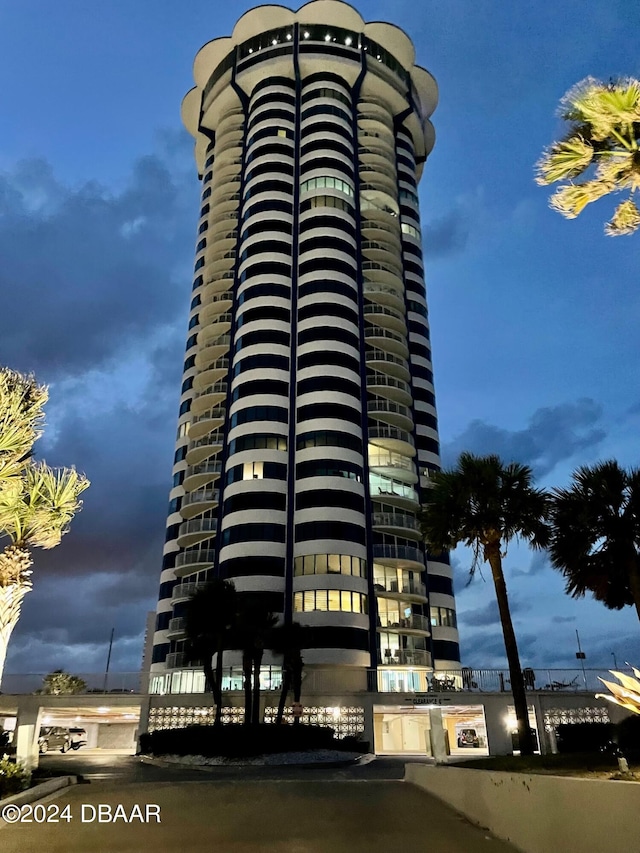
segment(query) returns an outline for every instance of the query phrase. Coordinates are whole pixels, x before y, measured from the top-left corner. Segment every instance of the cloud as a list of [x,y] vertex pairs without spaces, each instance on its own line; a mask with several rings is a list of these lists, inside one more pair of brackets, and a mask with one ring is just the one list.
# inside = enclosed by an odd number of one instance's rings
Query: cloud
[[602,407],[590,398],[582,398],[577,401],[539,409],[531,416],[527,429],[510,431],[479,420],[472,421],[463,432],[450,442],[443,445],[443,463],[446,468],[455,464],[460,453],[466,451],[479,455],[497,454],[506,462],[515,461],[532,466],[535,476],[540,477],[552,471],[557,464],[587,450],[594,449],[606,438],[606,431],[597,425],[602,416]]
[[470,231],[470,225],[468,213],[462,207],[458,207],[442,217],[431,221],[424,226],[424,240],[425,256],[431,258],[441,257],[455,254],[463,250],[467,244]]
[[[464,665],[474,668],[491,669],[505,669],[507,664],[503,634],[499,632],[464,632],[461,637],[461,645],[462,657]],[[539,641],[538,634],[519,634],[517,638],[519,652],[523,666],[528,665],[536,650],[536,645]]]
[[543,551],[535,551],[532,555],[531,560],[527,569],[523,570],[515,568],[511,570],[511,576],[515,578],[518,577],[528,577],[536,575],[548,568],[550,568],[550,562],[547,552]]
[[551,617],[551,621],[558,624],[569,623],[576,621],[576,616],[569,616],[558,615]]
[[[463,611],[458,614],[458,621],[466,626],[477,627],[481,627],[491,625],[500,625],[500,617],[496,599],[491,599],[485,606],[472,610]],[[514,596],[510,596],[509,603],[512,616],[517,613],[528,612],[531,608],[531,604],[518,600]]]
[[[78,374],[106,363],[128,345],[144,346],[151,330],[186,316],[186,291],[190,278],[196,197],[195,169],[186,174],[189,145],[186,133],[164,134],[159,151],[137,159],[126,182],[119,192],[112,192],[94,181],[74,188],[58,180],[45,159],[24,161],[0,175],[0,291],[4,306],[12,306],[10,323],[5,316],[0,343],[0,363],[25,371],[34,371],[42,381]],[[183,150],[182,170],[177,172],[175,150]]]

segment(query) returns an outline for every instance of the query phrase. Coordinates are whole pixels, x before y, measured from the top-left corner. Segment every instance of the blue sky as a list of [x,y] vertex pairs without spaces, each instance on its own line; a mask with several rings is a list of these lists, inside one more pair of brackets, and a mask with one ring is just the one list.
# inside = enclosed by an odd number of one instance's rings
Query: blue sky
[[[84,673],[103,668],[111,626],[116,628],[113,669],[139,668],[145,613],[155,605],[176,422],[199,193],[190,139],[179,123],[179,105],[192,83],[192,59],[203,42],[230,33],[236,19],[254,3],[193,0],[186,6],[165,0],[88,4],[82,0],[0,0],[0,292],[5,307],[0,338],[0,363],[35,373],[51,386],[47,433],[36,448],[51,464],[75,464],[93,480],[82,512],[58,550],[36,555],[35,582],[9,650],[7,672],[44,672],[57,666]],[[564,91],[586,76],[640,75],[636,33],[640,26],[640,7],[626,0],[538,0],[533,4],[462,0],[387,3],[363,0],[356,6],[366,20],[390,20],[406,30],[416,45],[418,62],[435,74],[441,101],[433,117],[437,139],[420,187],[436,385],[444,461],[451,465],[459,451],[493,452],[532,465],[541,486],[566,485],[575,466],[613,457],[628,467],[639,463],[640,391],[639,291],[640,237],[606,238],[602,228],[615,203],[604,199],[570,222],[547,208],[548,191],[533,184],[533,166],[542,149],[563,131],[555,110]],[[514,546],[506,557],[507,577],[524,665],[573,666],[577,628],[591,666],[639,659],[638,622],[631,609],[615,613],[590,600],[573,601],[564,594],[562,580],[540,556]],[[468,665],[503,666],[504,656],[489,574],[465,586],[470,557],[455,553],[462,652]]]

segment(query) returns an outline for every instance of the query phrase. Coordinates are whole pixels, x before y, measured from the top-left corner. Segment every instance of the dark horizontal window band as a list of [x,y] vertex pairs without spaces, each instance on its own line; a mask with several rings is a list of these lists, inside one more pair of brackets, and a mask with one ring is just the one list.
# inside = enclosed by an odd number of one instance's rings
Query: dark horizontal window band
[[[250,150],[254,144],[263,139],[270,138],[275,138],[282,139],[286,138],[292,140],[294,139],[294,133],[292,128],[281,128],[276,125],[273,126],[262,128],[254,132],[248,140],[247,147]],[[282,136],[281,131],[284,131],[284,136]]]
[[238,592],[239,601],[241,607],[244,600],[249,600],[258,607],[262,611],[270,612],[276,614],[284,612],[284,593],[276,591],[251,591],[249,592]]
[[432,355],[430,347],[423,343],[412,340],[409,340],[409,346],[412,362],[415,357],[421,357],[430,362]]
[[161,643],[153,646],[152,656],[151,663],[165,663],[168,654],[170,649],[170,643]]
[[286,495],[281,493],[269,492],[247,492],[247,493],[235,495],[225,500],[223,506],[223,512],[225,516],[231,513],[252,510],[279,510],[284,511],[286,508]]
[[[301,277],[308,273],[321,272],[325,272],[331,270],[341,273],[355,280],[357,273],[355,266],[344,260],[326,255],[323,257],[310,259],[301,262],[299,266],[299,276]],[[325,246],[324,251],[330,250],[328,246]]]
[[230,420],[230,428],[249,422],[262,421],[272,421],[284,423],[288,423],[288,410],[284,408],[273,406],[259,406],[242,409],[233,414]]
[[299,299],[316,294],[337,294],[345,297],[352,301],[357,302],[358,296],[355,286],[338,280],[313,280],[305,282],[299,286],[298,293]]
[[298,345],[302,345],[308,343],[318,341],[335,341],[349,345],[356,349],[359,349],[359,337],[350,331],[337,326],[333,327],[329,326],[314,326],[308,329],[300,331],[298,335]]
[[434,392],[414,384],[413,389],[413,396],[414,402],[420,401],[435,406],[435,396]]
[[433,639],[433,657],[436,659],[443,660],[460,661],[460,651],[459,644],[451,641],[439,640]]
[[284,543],[286,527],[282,525],[270,523],[246,523],[227,528],[222,532],[221,541],[222,547],[237,544],[243,544],[248,542],[265,541]]
[[331,366],[337,366],[346,368],[358,375],[360,366],[357,359],[349,355],[338,350],[328,351],[323,351],[319,350],[303,354],[298,357],[298,371],[309,367],[320,366],[324,367]]
[[[356,235],[356,229],[351,223],[338,216],[333,216],[329,214],[318,214],[314,216],[306,218],[300,225],[299,230],[301,234],[309,230],[317,228],[327,229],[334,228],[343,234],[347,234],[355,239]],[[305,251],[316,247],[310,246],[300,251]],[[343,244],[346,248],[350,245],[345,240]],[[321,248],[323,244],[318,244],[317,248]],[[321,240],[325,238],[315,238]]]
[[241,242],[249,238],[260,234],[264,234],[268,232],[274,232],[283,233],[288,235],[292,235],[292,222],[274,217],[265,220],[261,220],[251,224],[244,229],[241,236]]
[[302,129],[302,142],[304,145],[306,139],[309,135],[317,133],[328,134],[336,134],[352,142],[353,136],[352,130],[336,122],[324,121],[319,120],[308,125]]
[[316,169],[333,170],[341,177],[346,177],[352,181],[354,177],[354,170],[351,163],[326,155],[309,159],[300,165],[300,173],[301,177],[307,173]]
[[290,309],[271,304],[269,305],[262,305],[258,307],[246,309],[237,315],[237,327],[238,329],[250,322],[259,321],[277,321],[289,324],[291,318]]
[[348,123],[352,122],[349,108],[330,103],[320,103],[306,108],[302,110],[300,120],[303,122],[308,119],[318,116],[331,116],[335,118],[339,118]]
[[291,252],[291,243],[272,239],[255,241],[244,249],[240,257],[241,263],[251,257],[262,254],[283,254],[287,259]]
[[255,575],[272,576],[278,576],[283,577],[285,574],[285,562],[283,557],[253,555],[250,557],[240,557],[225,561],[220,564],[220,573],[223,578],[227,578],[249,576]]
[[254,112],[255,108],[251,108],[251,116],[247,128],[248,133],[260,122],[267,121],[271,124],[275,124],[281,119],[294,123],[295,117],[295,112],[292,105],[289,109],[279,107],[273,107],[270,109],[262,109],[258,112]]
[[342,377],[330,375],[324,375],[301,380],[297,384],[297,396],[300,397],[305,394],[311,393],[328,392],[342,393],[360,400],[360,386],[354,382]]
[[303,648],[321,648],[350,649],[364,651],[369,651],[368,632],[364,629],[322,626],[324,627],[305,627],[302,634],[303,638],[302,643]]
[[284,397],[288,397],[289,387],[289,382],[272,379],[257,379],[243,382],[234,389],[232,395],[232,402],[245,397],[257,395],[275,395]]
[[290,92],[284,92],[275,90],[258,96],[254,96],[250,103],[249,109],[251,114],[258,108],[268,103],[275,106],[275,105],[283,103],[293,106],[295,105],[295,95]]
[[418,434],[416,436],[416,443],[419,449],[424,451],[433,453],[439,456],[440,450],[439,442],[432,438],[431,438]]
[[[286,463],[266,462],[263,465],[263,480],[277,480],[282,481],[286,480]],[[250,483],[250,480],[245,480],[245,464],[240,464],[234,466],[227,471],[225,481],[225,485],[229,485],[233,483],[242,482]]]
[[[171,581],[166,581],[160,584],[159,588],[158,599],[160,600],[171,597],[173,589],[177,582],[176,580],[169,580]],[[177,552],[174,552],[174,566],[175,564],[175,557]]]
[[251,283],[239,294],[237,302],[239,307],[249,300],[262,297],[276,297],[289,300],[291,296],[291,288],[287,285],[279,283]]
[[302,406],[298,410],[298,422],[315,419],[321,419],[325,420],[330,419],[340,420],[359,425],[361,424],[361,413],[356,409],[342,404],[321,402]]
[[364,514],[364,496],[348,491],[333,488],[330,490],[310,490],[297,493],[296,501],[296,509],[300,510],[314,508],[334,507],[359,512]]
[[453,596],[453,583],[451,579],[442,575],[439,575],[428,572],[428,593],[439,593]]
[[269,353],[249,356],[239,361],[234,365],[233,376],[236,377],[244,372],[255,369],[279,369],[288,371],[290,363],[288,356]]
[[296,450],[302,450],[311,447],[338,447],[348,449],[362,454],[363,449],[362,439],[352,433],[343,432],[334,430],[314,430],[299,435],[296,440]]
[[[300,241],[299,250],[300,255],[309,252],[318,250],[320,251],[341,252],[348,256],[353,255],[353,248],[348,241],[330,234],[324,234],[321,236],[309,237]],[[348,267],[350,274],[353,269],[349,263]],[[332,227],[340,227],[337,224]]]
[[364,526],[338,521],[318,521],[297,524],[295,528],[295,542],[318,540],[336,540],[344,542],[351,542],[364,545],[365,539],[365,530]]
[[264,261],[252,264],[245,269],[240,276],[239,282],[243,283],[249,278],[260,275],[278,275],[289,279],[291,275],[291,265],[289,264],[271,261]]
[[269,157],[271,162],[276,161],[280,161],[284,158],[293,158],[294,154],[293,146],[285,139],[270,142],[266,141],[259,145],[253,145],[251,153],[246,160],[247,166],[257,159],[263,157]]
[[358,323],[358,316],[355,309],[336,302],[325,302],[323,303],[312,303],[299,307],[298,312],[298,321],[301,322],[308,319],[316,317],[337,317],[352,323],[357,327]]
[[272,160],[258,164],[251,169],[245,176],[245,180],[247,184],[252,180],[257,177],[264,174],[271,174],[278,173],[293,177],[293,163],[281,159],[277,161]]
[[433,374],[432,370],[422,365],[413,364],[411,372],[414,378],[419,378],[433,383]]
[[293,213],[293,206],[292,202],[281,199],[273,199],[269,200],[262,200],[251,205],[244,210],[242,219],[243,223],[253,216],[261,214],[267,214],[275,212],[279,212],[292,215]]
[[291,181],[284,181],[273,179],[275,180],[267,180],[259,182],[246,190],[244,195],[245,201],[262,193],[272,193],[279,192],[287,194],[292,194],[293,190],[293,185]]
[[326,151],[334,151],[340,154],[353,163],[354,153],[352,147],[347,145],[336,139],[330,138],[312,140],[302,145],[300,153],[302,158],[309,154],[319,150]]
[[[298,480],[313,477],[337,477],[354,480],[358,482],[362,482],[363,471],[362,466],[356,463],[343,460],[314,459],[301,462],[296,465],[296,479]],[[306,537],[309,538],[326,538],[324,537]]]
[[280,345],[288,347],[290,343],[290,337],[289,333],[278,329],[256,329],[258,330],[248,332],[244,334],[235,342],[234,351],[236,354],[242,349],[254,345],[260,345],[264,344],[273,345]]
[[275,433],[253,433],[248,435],[238,437],[230,442],[228,451],[229,456],[248,450],[262,449],[287,451],[287,438],[281,434]]
[[438,423],[437,416],[433,414],[416,409],[414,413],[416,419],[420,425],[429,427],[435,430],[439,429],[438,428]]

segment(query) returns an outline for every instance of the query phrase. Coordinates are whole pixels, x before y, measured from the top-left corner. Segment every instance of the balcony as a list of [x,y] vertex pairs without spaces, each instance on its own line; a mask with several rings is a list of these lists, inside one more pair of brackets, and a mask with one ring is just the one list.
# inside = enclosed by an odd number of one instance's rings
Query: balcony
[[368,347],[365,356],[366,364],[368,368],[386,373],[406,382],[410,380],[410,373],[408,361],[406,359],[375,347]]
[[367,412],[370,418],[374,418],[409,433],[413,428],[414,424],[411,410],[408,407],[392,401],[381,399],[376,397],[367,401]]
[[430,630],[429,620],[425,616],[418,614],[412,614],[411,616],[399,618],[397,614],[390,615],[388,614],[380,614],[380,620],[378,625],[378,629],[397,631],[401,632],[406,631],[417,631],[422,633],[429,634]]
[[422,582],[406,579],[399,580],[396,576],[392,577],[376,577],[374,583],[374,588],[377,594],[384,596],[388,594],[395,597],[405,595],[416,597],[427,600],[426,587]]
[[177,543],[180,548],[185,548],[195,545],[199,542],[212,537],[217,532],[217,519],[211,518],[196,518],[184,522],[180,525],[178,533]]
[[413,533],[420,534],[420,529],[418,521],[416,517],[412,515],[403,513],[373,513],[372,520],[373,527],[382,531],[397,532],[399,530],[403,532],[410,531]]
[[375,347],[407,360],[409,353],[406,337],[400,334],[382,328],[365,321],[365,341],[368,346]]
[[211,509],[219,503],[219,497],[220,493],[218,489],[205,488],[193,491],[186,494],[183,499],[181,509],[181,515],[186,519],[190,519],[199,514]]
[[219,452],[222,447],[224,438],[223,430],[219,430],[214,432],[208,433],[205,437],[195,440],[189,442],[186,456],[186,460],[189,465],[196,465],[208,458]]
[[200,589],[205,585],[205,584],[193,582],[186,582],[175,585],[172,592],[172,603],[176,603],[188,600],[190,598]]
[[379,372],[368,372],[366,379],[366,384],[367,390],[374,394],[383,395],[389,398],[397,403],[409,406],[412,400],[410,387],[407,382]]
[[228,387],[227,382],[222,381],[218,381],[195,393],[192,404],[192,410],[197,414],[215,405],[220,403],[226,398]]
[[419,548],[411,546],[405,546],[382,544],[377,544],[373,543],[373,557],[377,560],[395,560],[417,564],[419,569],[424,569],[425,563],[423,554]]
[[207,461],[196,465],[187,467],[185,479],[183,484],[186,491],[191,492],[196,490],[201,487],[206,485],[219,477],[222,470],[222,465],[221,461]]
[[394,452],[411,457],[415,457],[416,453],[414,441],[413,437],[411,433],[392,426],[387,426],[371,425],[368,429],[368,439],[371,444],[381,447],[389,451]]
[[431,660],[428,651],[417,649],[385,649],[383,654],[383,650],[378,650],[378,664],[384,666],[431,666]]
[[230,343],[230,336],[227,334],[219,337],[203,346],[200,346],[196,354],[195,365],[200,370],[206,369],[209,365],[222,359],[228,355]]
[[167,631],[167,637],[175,639],[184,635],[186,622],[185,617],[175,617],[170,619]]
[[199,570],[211,568],[214,562],[216,552],[212,549],[190,549],[178,554],[176,560],[175,569],[175,573],[177,577],[185,576]]
[[202,437],[209,433],[214,429],[221,426],[226,417],[226,409],[221,407],[213,407],[208,410],[192,417],[189,433],[190,438],[195,439]]
[[229,358],[219,358],[212,363],[206,365],[201,364],[199,373],[194,376],[193,388],[196,395],[204,393],[208,387],[212,386],[226,378],[228,372]]
[[172,669],[179,668],[185,666],[190,665],[185,654],[182,652],[174,652],[167,655],[165,664],[168,669]]

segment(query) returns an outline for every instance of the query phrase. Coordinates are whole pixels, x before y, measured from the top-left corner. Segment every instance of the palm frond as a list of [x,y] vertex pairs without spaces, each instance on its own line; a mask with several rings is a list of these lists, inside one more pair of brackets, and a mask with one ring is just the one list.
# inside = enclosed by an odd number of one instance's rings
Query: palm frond
[[569,90],[562,100],[560,106],[561,114],[565,119],[587,123],[591,126],[593,139],[605,139],[614,130],[627,127],[640,120],[640,81],[634,78],[624,78],[616,82],[607,83],[588,77]]
[[26,454],[40,434],[44,416],[42,409],[48,398],[48,390],[46,386],[37,384],[33,375],[24,375],[7,368],[0,368],[0,456],[7,455],[18,459]]
[[618,205],[611,220],[605,226],[605,234],[609,236],[617,236],[633,234],[640,226],[640,211],[635,203],[632,199],[627,199]]
[[614,183],[617,189],[629,189],[633,190],[640,189],[640,166],[636,164],[636,154],[625,150],[621,150],[600,159],[596,171],[596,179]]
[[586,206],[612,191],[616,188],[614,183],[597,180],[593,180],[578,184],[571,184],[559,187],[551,197],[549,203],[550,207],[570,219],[576,218]]
[[576,177],[589,167],[593,160],[594,152],[593,146],[580,136],[574,136],[567,140],[555,144],[545,151],[536,165],[537,176],[535,180],[538,185],[547,185],[556,181]]

